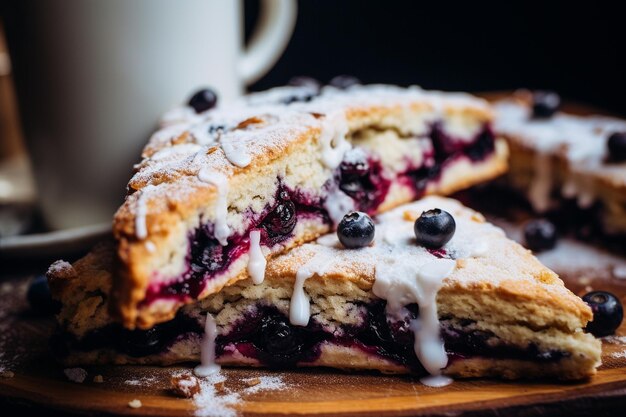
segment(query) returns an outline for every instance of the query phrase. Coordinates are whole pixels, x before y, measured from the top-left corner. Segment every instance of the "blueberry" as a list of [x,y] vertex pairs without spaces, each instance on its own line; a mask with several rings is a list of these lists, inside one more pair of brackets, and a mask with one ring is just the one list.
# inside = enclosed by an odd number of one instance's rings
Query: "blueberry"
[[46,315],[55,313],[56,309],[56,304],[53,300],[51,294],[47,279],[43,274],[35,277],[31,282],[27,291],[27,299],[30,305],[31,309],[37,313]]
[[190,106],[194,109],[196,113],[201,113],[210,109],[216,106],[217,102],[217,96],[215,92],[209,88],[205,88],[198,91],[189,99],[188,104]]
[[545,219],[535,219],[537,220],[532,220],[526,223],[524,227],[524,236],[525,246],[532,251],[538,252],[551,249],[556,246],[558,235],[555,225],[551,222]]
[[619,299],[614,295],[608,292],[602,291],[594,291],[587,294],[581,298],[591,307],[593,314],[593,320],[587,324],[586,330],[597,337],[601,337],[613,334],[620,325],[623,318],[623,308]]
[[361,81],[357,78],[353,76],[349,75],[339,75],[334,77],[330,80],[329,85],[339,89],[346,89],[355,85],[360,85]]
[[295,205],[290,199],[288,193],[284,191],[281,191],[278,197],[278,201],[276,206],[265,218],[262,223],[262,227],[266,230],[269,236],[273,238],[290,234],[295,227],[297,220]]
[[622,132],[614,132],[609,136],[607,144],[609,152],[609,160],[616,162],[621,162],[626,161],[626,131]]
[[451,214],[438,208],[423,212],[415,222],[414,229],[417,243],[431,249],[435,249],[443,247],[454,235],[456,228],[455,220]]
[[337,234],[340,241],[346,248],[358,248],[367,246],[373,241],[375,234],[375,227],[373,221],[368,215],[362,212],[353,211],[345,215],[339,224]]
[[297,87],[305,87],[313,91],[319,91],[321,87],[320,82],[314,78],[306,76],[297,76],[290,79],[287,85]]
[[561,100],[559,95],[555,92],[551,91],[537,91],[533,93],[533,101],[532,105],[533,113],[533,118],[549,118],[559,109]]

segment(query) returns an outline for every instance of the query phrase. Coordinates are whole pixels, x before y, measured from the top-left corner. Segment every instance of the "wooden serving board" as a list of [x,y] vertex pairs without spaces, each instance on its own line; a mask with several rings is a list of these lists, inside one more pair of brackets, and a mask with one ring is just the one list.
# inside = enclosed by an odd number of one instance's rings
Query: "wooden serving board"
[[[201,407],[192,400],[175,397],[169,390],[172,373],[191,370],[191,366],[166,368],[132,366],[87,368],[88,376],[84,383],[71,382],[50,355],[47,346],[53,323],[50,318],[35,317],[29,312],[24,296],[27,279],[0,284],[0,368],[11,369],[14,377],[0,377],[0,396],[8,410],[19,404],[65,413],[95,415],[140,415],[159,416],[222,415],[261,416],[296,415],[331,415],[394,416],[417,415],[583,415],[593,410],[616,410],[626,405],[626,337],[603,342],[603,364],[596,376],[586,382],[563,384],[553,381],[527,382],[506,382],[491,380],[456,381],[445,388],[429,388],[408,376],[390,376],[371,373],[346,373],[330,370],[276,371],[241,369],[226,369],[221,372],[225,378],[223,392],[212,399],[215,403]],[[620,295],[622,301],[626,303],[626,281],[606,275],[606,271],[595,271],[603,278],[590,279],[587,269],[583,283],[579,282],[580,276],[570,277],[570,288],[580,293],[593,289],[605,289]],[[276,390],[261,389],[254,394],[245,379],[270,376],[282,381],[283,387]],[[128,402],[138,398],[143,406],[138,409],[129,408]],[[102,375],[104,383],[93,382],[94,375]],[[622,325],[617,335],[626,335],[626,325]],[[232,399],[233,395],[239,397],[223,406],[223,399]]]

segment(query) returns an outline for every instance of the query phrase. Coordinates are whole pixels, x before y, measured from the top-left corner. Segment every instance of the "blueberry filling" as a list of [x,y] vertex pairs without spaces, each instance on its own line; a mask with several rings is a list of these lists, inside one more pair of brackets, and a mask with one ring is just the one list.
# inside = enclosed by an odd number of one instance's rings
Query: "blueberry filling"
[[421,166],[408,169],[403,175],[409,179],[415,191],[417,197],[422,196],[430,182],[437,181],[446,165],[461,157],[466,157],[472,162],[480,162],[490,155],[495,151],[495,135],[490,125],[485,125],[472,141],[465,141],[453,138],[443,130],[440,123],[435,123],[431,130],[430,137],[434,151],[433,155],[426,155],[424,162]]
[[375,212],[387,195],[391,182],[387,179],[383,177],[383,168],[381,162],[373,157],[369,157],[363,152],[361,157],[354,160],[344,161],[340,164],[339,171],[339,188],[355,201],[358,210],[371,214]]
[[[141,304],[148,305],[155,300],[163,298],[174,298],[185,301],[197,298],[204,288],[207,281],[227,270],[231,264],[247,251],[249,230],[261,229],[261,244],[270,247],[285,241],[292,236],[298,218],[314,216],[327,224],[331,224],[328,214],[319,200],[314,200],[307,196],[303,190],[289,190],[280,185],[274,203],[259,214],[250,214],[255,217],[247,231],[229,237],[227,246],[221,246],[213,236],[213,224],[205,223],[189,234],[189,248],[186,259],[187,268],[185,272],[168,282],[158,280],[149,288]],[[434,153],[425,156],[426,163],[399,175],[398,182],[408,179],[409,185],[414,188],[416,197],[421,196],[429,182],[437,180],[445,164],[463,155],[473,161],[481,160],[494,151],[494,134],[487,124],[472,142],[456,140],[445,133],[438,124],[434,124],[430,135],[433,145]],[[380,159],[357,148],[340,165],[334,179],[342,191],[353,199],[357,210],[374,215],[387,196],[392,182],[384,174],[384,169]]]
[[[298,363],[314,362],[319,357],[321,344],[326,341],[339,345],[360,349],[366,353],[386,359],[406,367],[419,374],[425,373],[414,352],[414,337],[409,327],[409,321],[418,317],[420,309],[415,304],[407,306],[409,314],[405,320],[391,322],[387,319],[384,300],[361,306],[366,309],[360,326],[344,326],[339,330],[332,332],[325,329],[313,319],[306,327],[291,325],[287,317],[273,307],[261,306],[251,311],[233,325],[229,333],[218,337],[216,341],[216,353],[218,358],[234,350],[267,366],[277,368],[293,366]],[[202,327],[196,319],[179,314],[173,321],[160,324],[151,329],[129,331],[116,324],[93,331],[78,341],[67,335],[55,335],[54,342],[55,352],[60,356],[67,355],[70,349],[85,351],[101,348],[111,348],[134,357],[142,357],[164,352],[177,340],[193,335],[202,336]],[[508,358],[546,362],[557,361],[570,355],[566,352],[555,350],[542,351],[534,344],[530,343],[525,347],[506,345],[489,332],[475,329],[471,320],[455,321],[443,318],[441,322],[441,333],[450,359],[479,356],[483,357]]]
[[[221,246],[214,236],[212,223],[205,223],[189,234],[189,250],[186,258],[187,270],[176,279],[169,282],[159,282],[149,288],[141,305],[148,305],[157,299],[180,299],[184,301],[197,298],[204,288],[207,281],[227,270],[230,265],[248,250],[248,232],[230,237],[226,246]],[[270,247],[285,240],[291,236],[297,222],[297,217],[318,216],[324,223],[330,223],[326,214],[321,208],[321,203],[312,201],[301,193],[291,192],[280,185],[273,206],[266,208],[258,221],[250,229],[260,228],[264,231],[261,236],[261,244]]]

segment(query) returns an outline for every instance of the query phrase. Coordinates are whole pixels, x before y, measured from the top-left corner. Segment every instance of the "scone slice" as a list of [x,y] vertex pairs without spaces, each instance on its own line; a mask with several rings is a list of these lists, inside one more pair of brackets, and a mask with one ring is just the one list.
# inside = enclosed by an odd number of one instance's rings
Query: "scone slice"
[[155,134],[143,152],[143,159],[128,186],[129,194],[113,220],[120,270],[113,284],[114,310],[128,328],[145,328],[173,318],[181,306],[219,291],[223,286],[248,277],[250,233],[257,230],[260,248],[268,258],[332,230],[334,224],[351,208],[375,214],[430,193],[447,194],[494,177],[506,170],[506,145],[495,138],[491,128],[492,114],[486,102],[467,95],[424,91],[418,88],[405,89],[387,86],[368,86],[341,90],[326,88],[317,96],[303,88],[281,88],[251,95],[240,102],[198,114],[185,107],[167,115],[163,129]]
[[[54,294],[64,305],[58,318],[62,330],[56,344],[63,360],[71,365],[101,363],[165,365],[200,360],[202,349],[215,349],[218,364],[224,365],[277,367],[281,368],[326,366],[339,368],[460,378],[470,377],[583,379],[593,374],[600,363],[601,343],[583,330],[592,315],[588,305],[564,287],[563,282],[520,245],[506,238],[502,230],[485,222],[484,217],[453,200],[431,197],[396,208],[377,217],[375,242],[370,246],[357,249],[344,249],[333,233],[269,260],[265,280],[257,285],[244,279],[203,300],[183,307],[174,319],[148,330],[127,330],[112,321],[107,312],[106,297],[110,274],[104,264],[95,264],[107,255],[95,253],[73,265],[58,263],[49,273]],[[435,208],[448,211],[456,221],[456,233],[444,247],[434,250],[421,247],[413,236],[413,222],[423,211]],[[214,346],[206,343],[204,331],[208,316],[216,321],[218,334]],[[98,277],[100,290],[94,290],[92,277]],[[428,379],[427,383],[443,381]]]
[[558,112],[550,117],[534,117],[530,92],[520,92],[514,96],[496,103],[496,131],[507,139],[511,150],[510,159],[510,169],[506,178],[507,184],[527,198],[536,213],[568,211],[570,216],[577,212],[583,213],[576,217],[577,221],[584,221],[587,228],[591,227],[604,236],[623,238],[626,234],[626,161],[616,160],[609,150],[608,142],[611,135],[620,132],[626,134],[626,120],[599,116],[579,116]]

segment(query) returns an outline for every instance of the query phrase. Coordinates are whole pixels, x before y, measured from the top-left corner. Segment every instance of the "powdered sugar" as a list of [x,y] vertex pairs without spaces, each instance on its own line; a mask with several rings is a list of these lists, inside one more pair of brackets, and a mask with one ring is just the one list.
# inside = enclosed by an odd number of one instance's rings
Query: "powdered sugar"
[[244,382],[248,382],[254,379],[259,381],[258,383],[245,389],[244,391],[249,394],[256,393],[262,391],[280,390],[285,388],[286,386],[281,376],[261,376],[257,378],[250,378],[244,379]]
[[149,377],[144,377],[137,379],[132,379],[126,380],[125,379],[124,384],[132,386],[141,386],[154,383],[156,381],[156,377],[152,376],[147,376]]
[[[223,386],[227,379],[223,373],[216,373],[204,378],[200,378],[200,392],[193,397],[194,404],[196,408],[194,415],[198,417],[236,417],[238,414],[237,409],[237,405],[242,404],[243,400],[240,393]],[[287,387],[283,380],[280,376],[261,376],[257,378],[247,378],[243,381],[258,379],[259,383],[247,388],[243,389],[243,393],[248,394],[252,394],[264,391],[277,390],[283,389]],[[216,389],[216,385],[222,386],[220,390]]]

